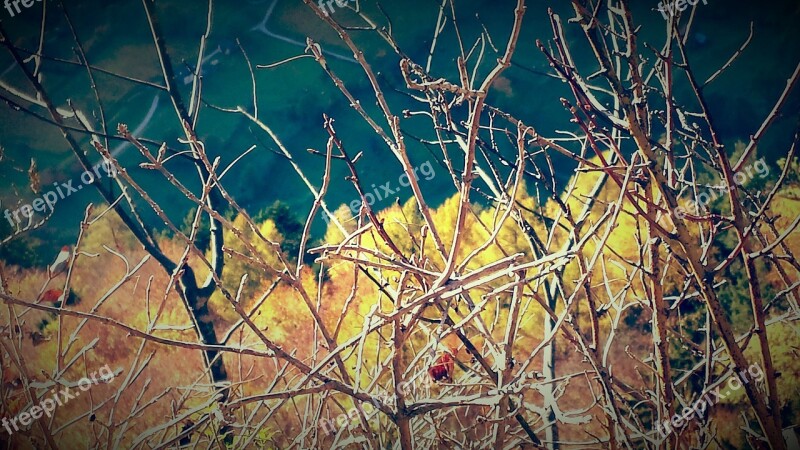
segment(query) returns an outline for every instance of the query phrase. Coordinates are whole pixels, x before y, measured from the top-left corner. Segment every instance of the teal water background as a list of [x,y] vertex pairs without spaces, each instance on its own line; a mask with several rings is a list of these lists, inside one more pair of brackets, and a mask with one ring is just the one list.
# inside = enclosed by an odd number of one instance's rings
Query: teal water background
[[[753,133],[768,112],[800,58],[800,44],[795,26],[800,18],[799,3],[725,2],[710,0],[708,5],[700,4],[689,41],[690,58],[700,79],[706,79],[735,52],[747,36],[751,19],[755,25],[754,40],[739,60],[705,91],[726,146]],[[209,52],[220,49],[203,67],[204,101],[226,108],[241,106],[252,111],[252,86],[246,63],[234,40],[238,38],[253,64],[268,64],[302,53],[304,48],[287,40],[303,41],[310,35],[330,53],[327,61],[381,126],[388,130],[361,68],[348,59],[349,52],[333,31],[298,0],[214,1],[213,27],[208,44]],[[305,149],[324,150],[327,135],[322,128],[323,113],[335,118],[335,127],[350,153],[365,152],[358,164],[364,186],[398,180],[402,168],[389,149],[353,109],[313,59],[305,58],[271,69],[256,69],[259,117],[274,130],[315,185],[320,187],[324,161]],[[259,147],[239,162],[224,180],[226,187],[251,214],[281,199],[303,220],[314,198],[267,135],[243,117],[203,107],[197,129],[210,154],[228,164],[254,143]],[[573,130],[558,97],[572,98],[564,83],[542,74],[550,69],[534,42],[553,38],[546,10],[551,6],[566,21],[571,16],[567,1],[530,1],[513,63],[488,101],[536,127],[542,134],[551,135],[557,130]],[[64,1],[92,65],[161,84],[160,71],[141,1]],[[78,179],[81,169],[57,129],[0,103],[0,144],[4,151],[0,167],[0,210],[36,198],[28,186],[27,170],[31,158],[36,158],[45,192],[52,183]],[[165,92],[95,73],[111,132],[119,122],[141,131],[142,136],[179,148],[180,128]],[[186,74],[186,64],[196,65],[199,38],[206,28],[207,1],[158,0],[157,12],[176,70]],[[438,1],[382,2],[399,45],[416,62],[425,63],[439,9]],[[499,50],[503,51],[513,18],[514,1],[455,1],[465,47],[470,48],[485,26]],[[420,106],[404,93],[395,53],[372,31],[350,32],[377,74],[394,114]],[[44,60],[41,80],[58,106],[65,106],[68,99],[86,113],[99,114],[84,68]],[[120,161],[165,209],[175,223],[180,223],[191,205],[157,173],[136,167],[144,159],[130,146],[119,149]],[[74,240],[86,203],[99,201],[99,196],[87,189],[58,202],[52,219],[45,228],[33,234],[56,248]],[[406,137],[413,165],[432,161],[437,176],[420,182],[429,204],[436,205],[457,192],[440,161],[440,152]],[[0,20],[17,47],[36,49],[42,6],[40,2],[12,18],[0,9]],[[75,60],[74,43],[57,4],[47,0],[46,55]],[[779,122],[758,151],[772,162],[786,152],[800,104],[794,94]],[[633,9],[642,39],[660,45],[666,24],[653,1],[633,0]],[[460,49],[451,27],[447,29],[438,42],[431,74],[457,80],[455,61]],[[332,208],[359,198],[346,177],[345,164],[335,164],[327,202]],[[6,51],[0,48],[0,80],[32,92]],[[580,43],[575,56],[587,74],[593,71],[578,26],[565,23],[568,41]],[[400,122],[407,135],[434,139],[429,119],[420,116]],[[186,162],[173,167],[182,180],[197,189],[195,170]],[[352,12],[336,7],[333,17],[349,25],[362,24]],[[572,165],[561,161],[556,174],[562,183],[570,177]],[[361,2],[368,13],[381,24],[388,24],[372,3]],[[92,161],[98,158],[86,135],[76,135]],[[496,58],[490,48],[478,74],[487,74]],[[688,99],[686,85],[677,84],[677,97]],[[149,224],[159,229],[159,221],[144,207]],[[313,230],[317,237],[324,231],[324,223],[318,219]],[[179,82],[181,93],[188,102],[190,87]],[[376,208],[390,207],[394,198],[378,201]],[[411,195],[407,187],[397,194],[403,201]],[[640,50],[652,60],[650,50]]]

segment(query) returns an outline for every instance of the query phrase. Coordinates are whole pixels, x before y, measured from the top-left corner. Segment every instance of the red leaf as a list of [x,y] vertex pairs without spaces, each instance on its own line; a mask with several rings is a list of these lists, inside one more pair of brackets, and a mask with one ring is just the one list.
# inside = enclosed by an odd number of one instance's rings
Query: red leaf
[[452,380],[452,376],[454,372],[454,367],[455,365],[454,360],[451,354],[445,352],[440,355],[432,366],[427,370],[432,379],[437,382],[444,380]]

